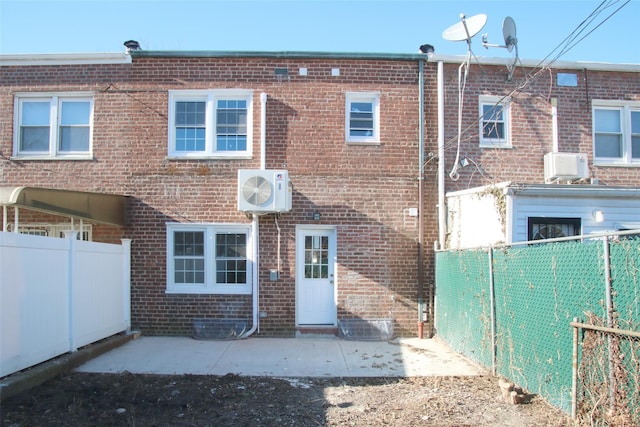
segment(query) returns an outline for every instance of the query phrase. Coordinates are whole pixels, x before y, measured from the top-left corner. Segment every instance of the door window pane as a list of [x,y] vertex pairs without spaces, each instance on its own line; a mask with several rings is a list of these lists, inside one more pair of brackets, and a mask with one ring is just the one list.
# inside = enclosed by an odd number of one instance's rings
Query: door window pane
[[328,248],[329,236],[305,236],[305,278],[316,278],[324,279],[328,278],[328,270],[329,263]]

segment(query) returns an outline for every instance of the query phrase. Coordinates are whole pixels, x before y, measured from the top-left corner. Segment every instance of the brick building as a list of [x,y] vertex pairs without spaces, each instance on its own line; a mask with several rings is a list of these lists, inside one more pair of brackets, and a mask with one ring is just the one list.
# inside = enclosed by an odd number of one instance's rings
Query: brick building
[[[123,237],[132,239],[132,326],[149,334],[191,334],[193,319],[247,319],[240,333],[259,325],[260,334],[285,336],[324,329],[334,333],[340,319],[392,319],[396,335],[416,335],[419,299],[430,300],[433,273],[432,256],[419,250],[420,230],[428,243],[436,239],[436,211],[419,209],[420,196],[434,206],[437,192],[434,179],[420,180],[420,62],[427,58],[420,55],[260,54],[133,51],[129,54],[97,59],[61,55],[45,58],[4,58],[2,69],[1,119],[2,187],[48,188],[128,196],[127,225],[102,224],[84,216],[82,223],[95,239],[100,236],[111,242]],[[268,210],[254,214],[238,210],[238,170],[276,171],[272,185],[290,183],[291,209],[276,213]],[[63,224],[69,220],[42,216],[39,211],[20,209],[20,229],[36,230],[44,224]],[[425,96],[428,123],[435,123],[433,98]],[[14,207],[7,206],[5,218],[11,226]],[[428,81],[436,81],[433,68],[424,72]],[[40,142],[40,132],[51,133],[48,142]]]
[[[557,237],[640,228],[640,65],[569,62],[557,62],[545,67],[538,61],[520,61],[516,65],[501,59],[481,58],[476,62],[470,61],[464,88],[462,121],[457,123],[457,112],[445,119],[440,148],[446,165],[440,179],[444,181],[447,212],[442,214],[440,242],[443,247],[466,247],[533,240],[545,237]],[[445,114],[458,111],[459,94],[458,63],[444,59],[441,89],[444,100],[441,107]]]
[[[133,51],[122,54],[84,55],[6,55],[0,62],[0,187],[21,197],[22,203],[3,202],[3,229],[54,235],[67,226],[82,228],[85,238],[110,242],[132,238],[131,288],[132,326],[148,334],[191,334],[195,318],[229,321],[237,335],[291,336],[306,332],[331,332],[354,318],[393,323],[395,335],[418,335],[418,318],[425,321],[425,336],[432,332],[433,242],[446,246],[456,222],[446,210],[445,195],[503,181],[536,184],[545,182],[544,159],[557,139],[561,151],[586,152],[593,176],[602,184],[628,187],[640,184],[638,153],[629,154],[637,139],[635,126],[640,92],[637,66],[600,66],[596,64],[563,64],[527,80],[533,68],[520,67],[509,80],[503,62],[485,58],[471,65],[458,145],[458,58],[420,54],[368,54]],[[599,104],[607,111],[618,111],[627,128],[618,134],[625,144],[620,157],[593,158],[592,119]],[[96,212],[64,205],[89,195],[127,196],[126,221],[98,217]],[[35,196],[42,188],[60,190],[44,202]]]

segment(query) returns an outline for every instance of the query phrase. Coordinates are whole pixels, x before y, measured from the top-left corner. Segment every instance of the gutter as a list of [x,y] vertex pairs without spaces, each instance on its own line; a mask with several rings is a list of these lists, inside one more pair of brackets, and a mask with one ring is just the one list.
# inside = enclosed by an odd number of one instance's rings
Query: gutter
[[[129,52],[133,58],[174,57],[213,58],[256,58],[325,59],[368,60],[376,59],[387,60],[421,61],[424,57],[425,53],[383,53],[351,52],[265,51],[171,51],[133,50]],[[615,63],[576,61],[555,61],[551,63],[533,59],[520,59],[519,64],[524,67],[531,68],[539,68],[548,66],[553,69],[564,69],[629,72],[640,72],[640,64],[626,63],[621,64]],[[512,58],[488,57],[474,57],[479,65],[490,65],[507,66],[512,64]],[[458,64],[464,61],[466,57],[462,55],[448,55],[434,54],[430,57],[430,61]]]

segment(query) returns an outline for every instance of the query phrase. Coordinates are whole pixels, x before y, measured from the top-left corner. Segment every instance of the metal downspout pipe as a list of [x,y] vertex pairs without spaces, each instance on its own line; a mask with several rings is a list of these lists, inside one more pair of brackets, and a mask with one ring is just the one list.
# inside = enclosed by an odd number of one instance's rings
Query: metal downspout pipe
[[437,66],[437,94],[438,116],[437,120],[438,134],[438,215],[439,237],[439,249],[442,250],[445,248],[446,231],[446,216],[445,193],[445,171],[444,148],[444,80],[443,61],[438,61]]
[[[253,213],[252,218],[253,254],[254,266],[252,270],[252,319],[253,317],[252,327],[242,335],[242,338],[246,338],[259,330],[259,220],[257,215]],[[266,115],[267,93],[260,93],[261,109],[261,133],[260,140],[261,162],[260,169],[266,170]]]
[[419,60],[419,174],[418,178],[419,192],[418,225],[418,285],[418,338],[424,338],[424,309],[425,305],[424,300],[424,231],[424,170],[424,60]]

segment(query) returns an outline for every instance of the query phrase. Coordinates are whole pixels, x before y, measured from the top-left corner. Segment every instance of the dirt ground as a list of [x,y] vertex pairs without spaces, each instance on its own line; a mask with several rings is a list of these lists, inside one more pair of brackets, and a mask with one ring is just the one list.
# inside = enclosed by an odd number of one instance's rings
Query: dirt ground
[[485,376],[471,377],[369,378],[315,378],[283,379],[262,377],[218,376],[185,376],[69,373],[60,376],[38,387],[0,403],[1,427],[37,426],[319,426],[566,426],[573,425],[569,417],[536,396],[527,404],[514,405],[504,402],[496,378]]

